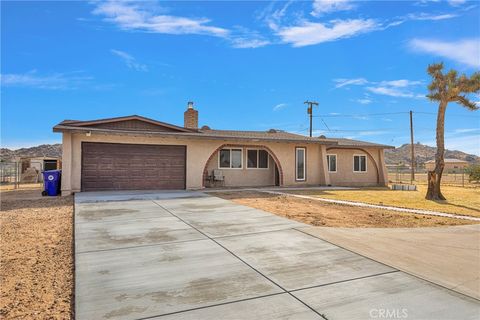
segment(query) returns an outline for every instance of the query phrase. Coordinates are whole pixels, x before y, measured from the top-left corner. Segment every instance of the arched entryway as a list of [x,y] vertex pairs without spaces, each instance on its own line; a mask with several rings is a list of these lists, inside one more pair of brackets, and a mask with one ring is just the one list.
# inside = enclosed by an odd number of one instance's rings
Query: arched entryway
[[[274,152],[268,147],[264,145],[253,145],[231,144],[223,144],[214,150],[206,162],[204,166],[202,183],[203,187],[208,187],[207,183],[212,174],[211,170],[215,169],[223,171],[225,175],[230,175],[230,173],[235,172],[237,177],[245,178],[248,175],[258,175],[262,174],[260,169],[252,169],[246,168],[246,158],[247,150],[257,149],[267,151],[272,163],[272,167],[269,167],[272,173],[272,181],[265,185],[275,185],[282,186],[284,182],[282,166]],[[243,154],[242,159],[242,169],[229,169],[219,168],[217,157],[221,149],[241,149]],[[235,186],[234,176],[227,184],[229,186]],[[238,186],[248,186],[248,184],[244,181]],[[232,170],[237,170],[236,172]]]
[[[348,147],[348,149],[346,149],[335,147],[328,147],[330,148],[326,148],[327,154],[330,153],[335,153],[335,151],[344,151],[342,152],[348,151],[346,152],[355,151],[359,151],[366,155],[370,162],[374,167],[375,169],[376,181],[377,184],[380,184],[380,174],[378,165],[371,153],[365,149],[361,148],[356,148]],[[338,157],[342,157],[346,155],[343,155],[339,154]],[[343,159],[341,160],[337,158],[337,161],[343,161]]]

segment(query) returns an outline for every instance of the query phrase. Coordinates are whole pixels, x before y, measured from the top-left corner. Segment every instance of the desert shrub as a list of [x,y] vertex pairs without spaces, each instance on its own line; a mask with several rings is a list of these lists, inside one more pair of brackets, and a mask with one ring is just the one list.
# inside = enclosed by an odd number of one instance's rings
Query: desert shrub
[[469,180],[470,182],[473,181],[479,182],[480,180],[480,165],[471,165],[467,170],[467,172],[469,176]]

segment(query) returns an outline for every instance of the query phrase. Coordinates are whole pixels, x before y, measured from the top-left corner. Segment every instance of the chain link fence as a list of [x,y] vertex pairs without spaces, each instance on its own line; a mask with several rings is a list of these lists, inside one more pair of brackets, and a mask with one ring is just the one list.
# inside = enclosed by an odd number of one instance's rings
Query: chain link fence
[[[412,183],[411,178],[411,172],[410,168],[390,168],[388,171],[388,179],[390,183],[403,184],[427,184],[427,170],[422,168],[415,169],[415,179]],[[469,182],[469,176],[468,169],[464,168],[465,169],[459,169],[447,171],[442,174],[442,184],[455,186],[466,187],[479,186],[479,183]]]
[[0,186],[1,190],[32,188],[40,188],[43,184],[43,177],[42,172],[46,169],[44,160],[20,160],[16,161],[0,161]]

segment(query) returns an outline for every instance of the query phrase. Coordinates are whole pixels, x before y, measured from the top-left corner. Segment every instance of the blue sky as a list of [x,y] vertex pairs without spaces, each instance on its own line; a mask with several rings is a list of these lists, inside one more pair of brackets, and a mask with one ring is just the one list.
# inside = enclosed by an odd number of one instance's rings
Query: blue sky
[[[409,109],[414,111],[415,141],[434,145],[436,104],[425,99],[428,76],[425,70],[429,63],[443,61],[446,67],[470,74],[480,68],[480,3],[465,1],[349,1],[319,0],[315,1],[260,1],[238,2],[234,1],[120,2],[115,1],[97,2],[5,2],[1,3],[1,141],[3,147],[15,148],[62,141],[61,136],[52,132],[53,125],[65,119],[83,120],[137,114],[176,124],[182,124],[187,101],[193,100],[200,114],[200,124],[218,129],[263,130],[275,128],[308,135],[308,120],[304,103],[306,99],[319,101],[319,106],[314,111],[314,135],[360,139],[398,146],[409,141]],[[471,112],[451,103],[447,111],[446,130],[446,147],[480,155],[480,111]],[[480,96],[470,96],[475,101],[480,101]]]

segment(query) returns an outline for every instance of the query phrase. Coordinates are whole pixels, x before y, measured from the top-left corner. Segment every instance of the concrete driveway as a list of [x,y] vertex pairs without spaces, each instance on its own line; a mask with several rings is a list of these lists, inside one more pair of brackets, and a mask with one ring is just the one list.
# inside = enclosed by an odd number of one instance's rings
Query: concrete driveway
[[479,301],[409,275],[393,268],[343,249],[302,231],[306,225],[198,192],[122,192],[80,193],[75,196],[75,306],[77,319],[320,319],[376,319],[393,318],[424,319],[478,319],[480,315]]
[[334,228],[318,227],[302,228],[303,231],[337,245],[404,271],[474,298],[480,300],[480,224],[447,227],[411,228]]

